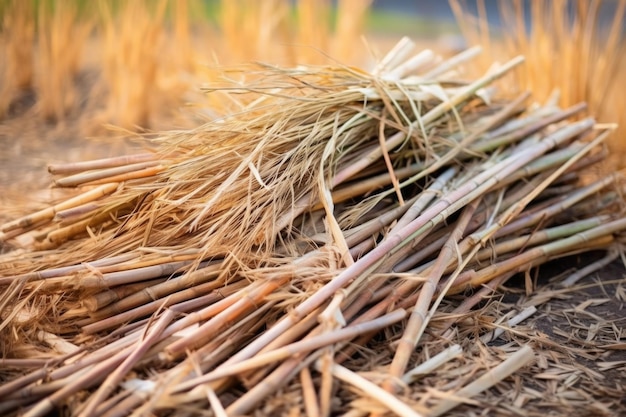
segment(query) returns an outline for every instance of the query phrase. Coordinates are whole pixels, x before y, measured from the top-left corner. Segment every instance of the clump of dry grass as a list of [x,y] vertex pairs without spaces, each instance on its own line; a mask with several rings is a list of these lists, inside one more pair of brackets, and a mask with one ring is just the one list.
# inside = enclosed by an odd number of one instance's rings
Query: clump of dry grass
[[550,260],[592,250],[619,249],[626,222],[623,217],[622,182],[613,176],[582,186],[577,177],[604,156],[599,147],[615,126],[597,124],[591,117],[570,121],[586,110],[583,104],[563,109],[554,103],[528,104],[529,94],[508,98],[496,94],[495,82],[524,62],[520,56],[471,81],[461,81],[456,69],[476,54],[473,50],[442,62],[430,51],[415,52],[411,41],[404,40],[371,73],[350,67],[295,68],[249,67],[240,73],[225,68],[224,82],[214,87],[242,104],[241,110],[191,130],[168,133],[156,140],[156,152],[49,167],[57,186],[79,188],[78,196],[1,226],[0,239],[18,248],[0,258],[0,285],[3,289],[0,329],[6,342],[4,363],[17,375],[0,387],[2,413],[29,406],[26,416],[42,416],[64,405],[77,415],[92,416],[188,410],[194,416],[211,407],[215,413],[335,413],[394,412],[403,415],[441,415],[464,403],[484,406],[471,398],[486,390],[511,388],[510,375],[525,371],[534,358],[533,340],[515,339],[500,348],[488,345],[533,311],[493,311],[495,304],[477,305],[518,272],[528,272]]
[[[626,2],[622,0],[611,2],[595,0],[530,1],[530,16],[525,16],[523,1],[499,2],[503,26],[497,29],[488,24],[483,0],[478,1],[478,16],[474,16],[463,1],[452,0],[451,4],[463,33],[469,43],[483,46],[487,50],[481,67],[486,68],[492,61],[506,56],[525,55],[528,64],[516,72],[517,81],[510,86],[537,92],[539,98],[546,98],[557,89],[560,95],[559,103],[565,107],[583,101],[589,104],[591,110],[601,122],[617,122],[621,125],[609,143],[622,168],[626,162],[620,156],[625,147],[626,124],[623,120],[626,112],[626,97],[621,93],[626,87],[626,73],[622,70],[626,62],[626,40],[624,33]],[[531,27],[527,27],[527,17]]]

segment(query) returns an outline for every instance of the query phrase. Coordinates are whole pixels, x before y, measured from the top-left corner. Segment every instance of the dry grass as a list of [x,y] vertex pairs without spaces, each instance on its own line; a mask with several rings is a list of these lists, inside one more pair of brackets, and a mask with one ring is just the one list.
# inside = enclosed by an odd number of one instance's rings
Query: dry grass
[[[610,147],[613,151],[613,160],[623,167],[626,163],[621,155],[626,148],[626,124],[623,120],[626,113],[626,96],[620,92],[626,90],[626,72],[622,70],[626,64],[626,42],[624,31],[626,1],[579,0],[535,1],[530,2],[530,16],[524,16],[523,1],[499,2],[503,27],[496,29],[487,24],[483,0],[478,1],[478,16],[472,15],[464,1],[452,0],[451,4],[464,35],[471,44],[481,45],[486,51],[481,68],[485,69],[495,60],[500,60],[508,56],[525,55],[528,64],[516,72],[517,81],[509,85],[536,92],[539,99],[545,99],[557,89],[560,95],[559,102],[564,107],[580,102],[587,102],[592,113],[602,122],[619,122],[620,126],[609,142]],[[526,27],[528,17],[531,27]]]
[[[207,407],[233,415],[313,412],[356,415],[390,410],[401,415],[441,415],[469,403],[473,410],[514,414],[535,400],[533,377],[547,378],[565,360],[536,351],[545,341],[527,332],[508,331],[511,339],[500,345],[491,344],[528,315],[539,301],[516,305],[484,301],[517,272],[528,273],[528,294],[533,294],[531,271],[548,261],[591,250],[619,250],[624,229],[621,180],[610,176],[583,187],[577,180],[593,162],[603,159],[599,147],[613,128],[588,118],[570,122],[586,108],[581,104],[564,110],[552,103],[527,105],[527,93],[511,100],[495,94],[494,83],[523,62],[518,57],[476,79],[460,83],[456,67],[473,57],[467,53],[443,63],[430,51],[415,52],[410,42],[404,40],[372,73],[347,67],[300,67],[293,69],[259,66],[223,70],[229,77],[213,88],[241,103],[242,110],[194,129],[165,134],[153,141],[157,151],[128,157],[50,166],[57,186],[78,188],[78,196],[2,225],[0,238],[15,249],[0,258],[2,323],[7,382],[0,386],[1,410],[8,413],[27,406],[26,416],[42,416],[61,406],[80,416],[186,411],[199,416]],[[577,391],[565,390],[548,397],[572,401]],[[488,406],[484,399],[505,391],[506,399]],[[544,302],[556,295],[544,290]],[[563,372],[566,386],[573,374]]]

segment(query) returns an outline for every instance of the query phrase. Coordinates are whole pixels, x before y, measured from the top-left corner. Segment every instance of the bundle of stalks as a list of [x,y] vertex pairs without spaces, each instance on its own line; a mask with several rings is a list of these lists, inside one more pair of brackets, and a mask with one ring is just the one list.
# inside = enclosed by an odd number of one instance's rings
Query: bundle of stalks
[[238,83],[215,87],[231,95],[255,96],[243,110],[192,130],[167,133],[156,140],[156,152],[110,159],[50,166],[56,186],[77,188],[77,196],[1,226],[0,240],[16,248],[0,258],[3,364],[7,381],[0,386],[0,412],[42,416],[61,406],[80,416],[158,415],[201,415],[210,407],[215,415],[347,414],[442,415],[498,384],[534,360],[533,348],[524,340],[512,341],[487,358],[486,346],[533,311],[487,319],[486,309],[472,309],[515,274],[571,254],[619,248],[620,234],[626,229],[619,178],[609,177],[580,186],[578,176],[605,156],[600,145],[615,126],[599,125],[588,117],[570,121],[586,111],[583,103],[562,110],[554,102],[530,105],[528,92],[509,99],[498,94],[496,81],[524,62],[520,56],[473,80],[464,81],[456,70],[479,52],[473,48],[443,62],[428,50],[415,54],[414,45],[405,38],[370,73],[349,67],[283,69],[264,66],[246,69],[253,82],[239,82],[246,75],[229,76]]

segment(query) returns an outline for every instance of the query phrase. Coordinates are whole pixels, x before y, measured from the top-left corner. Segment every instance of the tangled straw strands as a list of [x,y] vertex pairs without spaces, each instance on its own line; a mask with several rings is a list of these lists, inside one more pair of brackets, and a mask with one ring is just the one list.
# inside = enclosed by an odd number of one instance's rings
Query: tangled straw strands
[[[611,176],[583,186],[576,179],[585,168],[605,157],[600,146],[614,126],[597,125],[591,117],[569,122],[585,110],[583,103],[563,110],[553,103],[527,105],[528,93],[509,100],[496,95],[496,81],[524,61],[518,57],[471,81],[463,81],[456,69],[478,53],[475,48],[443,62],[428,50],[414,54],[412,42],[404,40],[370,73],[347,67],[282,69],[264,66],[241,73],[224,72],[227,83],[216,88],[241,104],[241,111],[189,131],[171,132],[156,140],[156,152],[49,167],[57,186],[76,188],[76,197],[2,225],[0,239],[8,249],[1,259],[3,364],[9,376],[0,389],[0,411],[40,417],[59,407],[68,407],[75,416],[106,416],[148,412],[202,414],[208,405],[216,415],[307,413],[313,415],[391,411],[400,415],[443,415],[533,362],[533,348],[523,341],[488,357],[481,348],[501,335],[492,323],[471,324],[472,308],[512,276],[563,256],[593,250],[617,250],[626,224],[622,214],[620,181]],[[498,317],[492,321],[511,328],[533,311],[524,310],[521,316]],[[433,387],[419,385],[425,374],[439,375],[441,383]],[[451,370],[457,366],[477,377],[472,383]]]

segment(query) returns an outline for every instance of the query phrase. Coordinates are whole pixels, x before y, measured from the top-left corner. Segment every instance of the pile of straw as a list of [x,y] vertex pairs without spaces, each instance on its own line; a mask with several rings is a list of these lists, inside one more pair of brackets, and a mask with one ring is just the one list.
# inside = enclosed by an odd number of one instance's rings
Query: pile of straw
[[[498,96],[496,81],[524,62],[521,57],[493,68],[481,78],[465,81],[458,70],[480,51],[473,48],[443,62],[428,50],[414,54],[412,42],[404,39],[369,73],[350,67],[284,69],[260,66],[240,72],[224,71],[224,83],[214,89],[241,107],[241,111],[189,131],[171,132],[154,141],[154,152],[50,167],[56,186],[76,189],[75,197],[1,226],[0,272],[3,354],[0,412],[40,416],[62,407],[79,416],[160,415],[205,415],[208,406],[215,415],[347,414],[443,415],[534,361],[532,344],[514,339],[487,358],[488,344],[532,313],[532,309],[488,320],[473,309],[516,273],[529,271],[553,259],[593,250],[616,250],[626,225],[621,198],[622,186],[614,176],[583,184],[579,176],[605,156],[601,144],[614,128],[583,117],[584,103],[563,110],[554,103],[530,104],[528,92],[512,98]],[[570,285],[598,264],[562,283]]]

